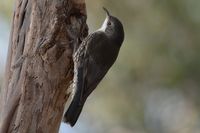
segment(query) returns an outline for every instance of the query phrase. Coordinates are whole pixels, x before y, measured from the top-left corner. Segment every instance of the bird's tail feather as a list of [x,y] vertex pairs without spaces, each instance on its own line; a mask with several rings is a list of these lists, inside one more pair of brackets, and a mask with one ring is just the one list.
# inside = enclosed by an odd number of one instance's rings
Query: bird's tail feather
[[86,99],[84,98],[83,97],[83,90],[84,92],[83,88],[84,84],[83,77],[83,67],[78,67],[77,71],[74,76],[77,77],[77,81],[74,83],[76,83],[75,86],[76,90],[75,88],[75,94],[71,103],[67,111],[68,112],[65,112],[63,121],[70,124],[73,127],[78,119],[81,112]]
[[82,110],[84,104],[81,103],[81,105],[79,101],[75,100],[73,100],[69,107],[67,111],[64,115],[64,120],[63,121],[67,123],[68,123],[73,127],[77,121]]

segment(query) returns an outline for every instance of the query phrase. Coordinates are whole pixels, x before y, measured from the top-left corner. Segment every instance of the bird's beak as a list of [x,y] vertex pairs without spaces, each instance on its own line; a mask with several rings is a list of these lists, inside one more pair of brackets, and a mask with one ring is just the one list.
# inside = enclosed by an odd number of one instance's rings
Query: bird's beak
[[110,14],[108,10],[104,7],[103,8],[103,9],[106,13],[108,18],[109,16],[110,18]]

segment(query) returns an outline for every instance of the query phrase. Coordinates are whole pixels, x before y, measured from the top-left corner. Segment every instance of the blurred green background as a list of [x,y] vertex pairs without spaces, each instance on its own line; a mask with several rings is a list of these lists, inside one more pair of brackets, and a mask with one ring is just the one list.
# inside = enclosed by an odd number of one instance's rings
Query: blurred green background
[[[200,127],[200,52],[200,0],[108,0],[86,0],[88,17],[87,22],[90,28],[91,33],[100,27],[105,17],[102,6],[108,8],[111,13],[122,21],[125,29],[125,39],[118,58],[115,64],[94,92],[88,99],[78,122],[73,130],[67,125],[62,124],[60,133],[68,132],[73,133],[200,133]],[[0,55],[4,55],[5,50],[7,46],[10,23],[13,7],[13,0],[0,0]],[[1,56],[0,59],[0,79],[2,79],[3,67],[5,63],[6,56]]]

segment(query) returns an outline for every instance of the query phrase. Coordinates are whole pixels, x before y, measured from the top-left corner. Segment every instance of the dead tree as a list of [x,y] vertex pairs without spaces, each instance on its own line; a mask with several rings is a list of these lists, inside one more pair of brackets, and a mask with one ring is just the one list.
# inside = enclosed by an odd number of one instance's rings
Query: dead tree
[[72,59],[73,47],[81,43],[81,41],[88,33],[86,22],[86,9],[84,0],[16,0],[12,24],[12,30],[11,30],[5,74],[4,85],[1,96],[1,102],[0,109],[1,113],[0,122],[0,133],[57,133],[60,125],[63,113],[64,107],[69,95],[66,93],[73,76],[73,61]]

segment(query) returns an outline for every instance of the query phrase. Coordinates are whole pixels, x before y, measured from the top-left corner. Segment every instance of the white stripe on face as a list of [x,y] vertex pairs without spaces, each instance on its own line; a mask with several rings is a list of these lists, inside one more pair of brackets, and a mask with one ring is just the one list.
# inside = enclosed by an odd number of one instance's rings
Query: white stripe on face
[[102,25],[100,29],[98,29],[98,31],[102,31],[105,32],[107,26],[108,18],[109,17],[107,17]]

